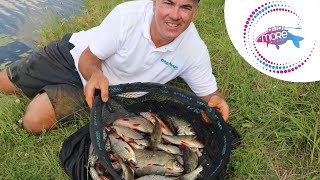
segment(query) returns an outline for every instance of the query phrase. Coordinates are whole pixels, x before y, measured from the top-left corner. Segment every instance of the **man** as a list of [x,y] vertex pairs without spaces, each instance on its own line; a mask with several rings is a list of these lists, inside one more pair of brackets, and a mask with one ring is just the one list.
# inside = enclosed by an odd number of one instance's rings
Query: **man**
[[211,69],[209,53],[206,46],[199,36],[197,31],[192,21],[196,14],[199,4],[198,0],[144,0],[126,2],[115,7],[99,26],[73,34],[67,34],[59,41],[55,41],[31,55],[28,59],[15,62],[0,73],[0,92],[9,93],[21,92],[33,99],[28,106],[23,117],[23,124],[26,130],[34,134],[39,134],[44,130],[55,128],[59,123],[68,121],[72,118],[71,114],[88,106],[91,108],[95,89],[100,89],[102,99],[105,103],[108,99],[108,86],[122,83],[145,82],[165,83],[179,76],[183,78],[194,92],[205,101],[209,103],[209,107],[214,107],[222,113],[224,119],[227,120],[229,115],[229,108],[222,94],[218,92],[216,82]]

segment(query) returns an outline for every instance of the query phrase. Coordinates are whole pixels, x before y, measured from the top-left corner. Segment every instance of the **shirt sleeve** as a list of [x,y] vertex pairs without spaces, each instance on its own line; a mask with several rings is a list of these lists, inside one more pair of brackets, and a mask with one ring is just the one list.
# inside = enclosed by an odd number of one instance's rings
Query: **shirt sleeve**
[[184,71],[180,76],[180,77],[184,79],[188,85],[195,94],[200,97],[208,95],[218,90],[216,80],[212,72],[212,70],[210,58],[208,51],[205,51],[202,55],[198,57],[199,59],[194,61],[191,66]]
[[89,41],[89,47],[92,53],[102,60],[105,60],[116,52],[120,44],[121,39],[123,31],[121,31],[122,27],[122,20],[121,11],[119,7],[117,8],[118,7],[114,8],[102,22],[99,26],[95,27],[95,29],[91,36],[92,37]]

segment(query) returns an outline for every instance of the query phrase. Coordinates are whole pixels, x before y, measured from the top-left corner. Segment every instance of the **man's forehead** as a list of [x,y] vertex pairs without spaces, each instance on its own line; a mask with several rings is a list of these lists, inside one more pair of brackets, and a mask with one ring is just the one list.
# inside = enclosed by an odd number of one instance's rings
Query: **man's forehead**
[[159,0],[162,1],[167,1],[175,3],[182,3],[186,4],[195,3],[199,3],[200,0]]

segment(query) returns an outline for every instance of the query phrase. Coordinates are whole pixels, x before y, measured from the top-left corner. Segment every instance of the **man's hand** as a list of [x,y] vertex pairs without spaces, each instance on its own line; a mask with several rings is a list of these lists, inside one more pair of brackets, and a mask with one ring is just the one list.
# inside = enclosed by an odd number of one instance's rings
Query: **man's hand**
[[109,97],[108,89],[109,83],[109,82],[106,76],[104,76],[102,71],[97,71],[93,73],[92,74],[84,89],[84,94],[86,98],[87,103],[90,108],[92,107],[94,95],[96,89],[100,89],[101,93],[101,98],[103,102],[107,102]]
[[86,98],[87,103],[90,108],[92,107],[93,99],[95,90],[98,89],[101,91],[101,97],[103,102],[107,102],[109,97],[108,90],[109,82],[107,78],[103,73],[101,67],[102,61],[95,56],[91,51],[89,47],[84,50],[84,51],[80,57],[79,62],[79,69],[82,76],[87,80],[87,84],[85,86],[84,90],[84,94]]
[[224,120],[227,121],[229,117],[229,107],[222,93],[221,93],[217,91],[216,92],[206,96],[202,97],[201,97],[204,101],[208,102],[208,105],[209,107],[217,109],[221,114]]

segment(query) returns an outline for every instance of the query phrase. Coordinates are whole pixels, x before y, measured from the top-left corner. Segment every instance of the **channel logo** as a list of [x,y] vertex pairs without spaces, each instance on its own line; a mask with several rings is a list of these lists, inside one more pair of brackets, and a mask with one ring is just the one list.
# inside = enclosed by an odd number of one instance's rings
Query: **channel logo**
[[320,17],[320,13],[317,9],[320,5],[320,1],[314,0],[299,1],[267,0],[260,1],[252,0],[247,0],[244,5],[244,1],[232,0],[226,0],[225,5],[225,20],[228,33],[233,44],[241,56],[250,64],[255,68],[265,74],[278,79],[294,82],[308,82],[320,80],[320,21],[315,17]]
[[[291,40],[295,46],[296,48],[300,48],[300,44],[299,41],[301,41],[305,38],[297,36],[295,36],[288,32],[288,28],[287,28],[284,26],[276,26],[268,28],[268,31],[265,32],[260,35],[256,38],[256,42],[266,43],[268,48],[269,43],[275,45],[278,50],[280,47],[280,45],[284,44],[289,40]],[[300,28],[293,28],[296,29],[302,29]]]

